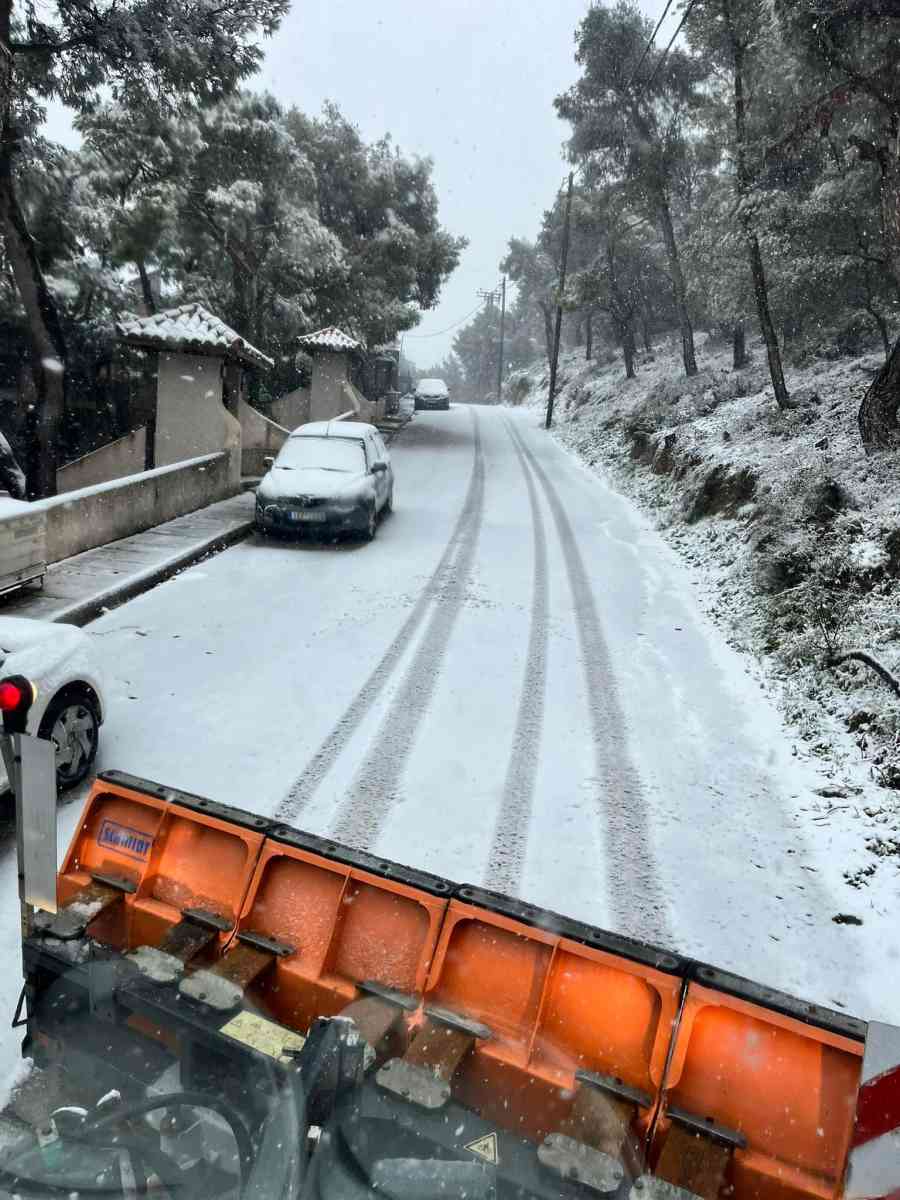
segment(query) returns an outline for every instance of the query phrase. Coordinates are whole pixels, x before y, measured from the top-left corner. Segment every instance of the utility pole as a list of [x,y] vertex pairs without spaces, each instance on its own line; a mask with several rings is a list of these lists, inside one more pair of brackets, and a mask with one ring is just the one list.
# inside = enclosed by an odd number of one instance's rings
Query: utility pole
[[561,331],[563,297],[565,285],[569,244],[571,208],[573,185],[573,173],[569,172],[564,222],[558,294],[553,349],[550,372],[549,391],[545,423],[545,428],[549,430],[552,425],[553,411]]
[[[480,356],[478,383],[478,390],[482,400],[486,397],[490,385],[488,379],[491,369],[489,361],[489,348],[485,345]],[[477,294],[485,303],[485,312],[493,313],[494,303],[498,295],[498,288],[490,290],[478,289]]]
[[502,388],[504,369],[504,342],[505,322],[506,300],[506,276],[504,275],[502,279],[501,290],[501,307],[498,364],[497,404],[502,403]]

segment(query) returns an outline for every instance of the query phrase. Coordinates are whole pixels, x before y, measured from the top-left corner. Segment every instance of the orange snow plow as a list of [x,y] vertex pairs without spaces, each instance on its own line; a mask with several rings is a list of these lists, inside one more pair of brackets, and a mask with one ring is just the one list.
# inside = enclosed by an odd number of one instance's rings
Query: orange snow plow
[[[198,1109],[204,1093],[231,1107],[231,1120],[249,1132],[250,1149],[238,1147],[237,1190],[306,1196],[627,1196],[634,1200],[830,1200],[900,1196],[900,1031],[809,1005],[706,965],[539,910],[525,903],[410,869],[235,809],[110,771],[97,780],[59,874],[56,915],[38,914],[25,941],[27,1054],[71,1080],[83,1107],[115,1088],[125,1129],[173,1076]],[[203,1194],[223,1194],[207,1182],[226,1160],[192,1148],[207,1165]],[[165,1173],[152,1154],[143,1168],[149,1186]],[[89,1117],[91,1146],[112,1119]],[[206,1146],[217,1144],[215,1112],[204,1122]],[[265,1158],[273,1126],[282,1150]]]

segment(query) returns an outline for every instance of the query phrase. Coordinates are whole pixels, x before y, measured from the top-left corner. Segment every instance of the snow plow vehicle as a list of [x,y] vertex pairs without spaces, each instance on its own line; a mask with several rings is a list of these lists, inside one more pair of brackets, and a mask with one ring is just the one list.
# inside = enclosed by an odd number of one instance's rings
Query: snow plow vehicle
[[[39,911],[24,903],[23,1053],[37,1065],[16,1103],[29,1127],[0,1160],[0,1189],[15,1195],[360,1198],[614,1197],[632,1200],[860,1200],[900,1196],[900,1031],[808,1004],[717,969],[469,885],[458,884],[176,789],[110,770],[98,776],[56,879],[56,896]],[[28,786],[19,771],[25,900],[30,896]]]

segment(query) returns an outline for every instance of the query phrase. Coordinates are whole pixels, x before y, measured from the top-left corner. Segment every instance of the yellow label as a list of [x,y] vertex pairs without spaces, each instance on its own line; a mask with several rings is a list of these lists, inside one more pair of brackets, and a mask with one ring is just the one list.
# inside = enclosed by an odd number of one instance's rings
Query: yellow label
[[464,1148],[489,1163],[495,1165],[499,1164],[498,1141],[496,1133],[492,1132],[467,1143]]
[[284,1064],[291,1061],[290,1051],[300,1050],[305,1043],[305,1037],[254,1013],[242,1011],[223,1026],[220,1032]]

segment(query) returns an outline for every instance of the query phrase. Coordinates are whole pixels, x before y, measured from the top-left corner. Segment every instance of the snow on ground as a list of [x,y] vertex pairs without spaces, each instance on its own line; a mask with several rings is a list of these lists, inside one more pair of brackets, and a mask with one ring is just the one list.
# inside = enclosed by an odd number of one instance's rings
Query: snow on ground
[[[98,762],[346,839],[408,864],[503,889],[592,923],[647,938],[858,1016],[900,1020],[900,961],[886,957],[895,927],[879,883],[851,893],[839,874],[858,833],[841,804],[816,793],[831,782],[800,738],[796,757],[779,715],[740,653],[702,613],[686,566],[635,506],[543,433],[534,411],[454,408],[418,417],[393,447],[397,508],[371,545],[268,542],[254,537],[94,621],[87,630],[108,680],[108,714]],[[15,912],[14,850],[8,842],[0,855],[0,891]],[[58,829],[61,852],[78,821],[78,797],[61,805]],[[18,961],[16,922],[0,930],[0,953]],[[14,1064],[17,1038],[9,1033],[0,1046],[0,1076]],[[11,1014],[18,992],[11,974],[0,994],[0,1017]],[[863,925],[834,923],[843,912],[863,920]]]
[[[895,672],[900,658],[900,607],[896,582],[900,569],[900,515],[897,508],[896,455],[864,455],[855,421],[860,398],[881,362],[880,356],[814,362],[788,373],[788,384],[797,407],[783,414],[776,409],[761,344],[752,346],[752,363],[740,373],[731,370],[730,351],[699,342],[700,377],[687,382],[674,345],[639,359],[637,379],[626,382],[620,361],[586,364],[577,352],[562,357],[555,434],[587,467],[639,504],[688,568],[694,593],[733,647],[745,653],[746,670],[776,703],[788,722],[788,743],[796,760],[815,764],[824,777],[816,795],[808,795],[797,816],[827,852],[829,876],[842,882],[843,905],[851,914],[886,913],[897,904],[900,882],[900,703],[872,673],[851,663],[836,670],[824,666],[828,648],[868,650]],[[541,363],[512,381],[511,395],[534,409],[543,409],[547,390],[547,369]],[[890,931],[884,952],[897,960],[900,939]]]

